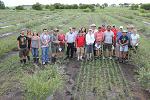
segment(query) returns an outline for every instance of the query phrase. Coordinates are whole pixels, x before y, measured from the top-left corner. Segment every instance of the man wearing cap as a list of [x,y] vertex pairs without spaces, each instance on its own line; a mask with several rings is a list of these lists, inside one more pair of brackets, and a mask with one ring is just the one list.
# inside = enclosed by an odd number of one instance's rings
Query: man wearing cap
[[19,55],[20,59],[20,63],[24,63],[25,64],[26,63],[27,51],[28,44],[28,40],[27,36],[23,35],[26,33],[24,32],[26,31],[22,30],[19,37],[17,38],[18,44]]
[[120,62],[125,62],[128,50],[128,47],[129,39],[127,35],[127,31],[125,30],[123,30],[122,35],[119,39],[120,49]]
[[124,26],[120,26],[119,29],[118,33],[117,31],[116,41],[116,45],[115,49],[116,53],[116,60],[119,60],[120,54],[120,47],[119,40],[122,35],[123,27]]
[[[111,30],[111,26],[109,24],[107,27],[107,31],[104,32],[104,45],[103,50],[104,48],[104,54],[103,59],[105,59],[106,55],[110,55],[109,56],[109,59],[112,59],[112,46],[114,42],[113,40],[114,34]],[[108,54],[106,52],[107,48],[108,50]]]
[[[76,35],[72,30],[72,28],[69,28],[69,32],[67,33],[66,34],[65,39],[67,46],[67,58],[70,58],[68,57],[73,58],[74,50],[75,46],[74,48],[75,44],[73,43],[75,43]],[[71,55],[70,53],[71,50]]]
[[[99,31],[96,29],[96,25],[95,24],[91,24],[90,26],[93,34],[94,34]],[[95,43],[94,41],[93,47],[94,57],[96,56]]]

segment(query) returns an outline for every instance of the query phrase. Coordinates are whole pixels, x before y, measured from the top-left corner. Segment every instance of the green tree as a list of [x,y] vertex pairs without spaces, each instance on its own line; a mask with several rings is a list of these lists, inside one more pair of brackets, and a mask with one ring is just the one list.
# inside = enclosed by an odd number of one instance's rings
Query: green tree
[[18,10],[25,10],[23,6],[16,6],[15,9]]
[[141,9],[150,10],[150,3],[146,4],[142,4],[141,6]]
[[5,5],[3,1],[0,0],[0,9],[5,9]]
[[37,2],[36,4],[32,5],[32,9],[37,10],[42,10],[43,9],[41,4]]
[[139,7],[139,5],[137,4],[132,4],[131,6],[131,10],[137,10]]

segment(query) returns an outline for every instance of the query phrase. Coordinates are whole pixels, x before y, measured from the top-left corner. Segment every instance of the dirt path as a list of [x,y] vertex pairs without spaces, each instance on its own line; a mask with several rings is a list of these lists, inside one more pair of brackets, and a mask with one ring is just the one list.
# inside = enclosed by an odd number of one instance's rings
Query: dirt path
[[146,92],[140,85],[138,81],[135,76],[137,75],[136,70],[136,66],[134,65],[129,64],[127,65],[121,64],[121,68],[126,79],[128,80],[129,84],[130,87],[133,95],[134,100],[149,100],[150,98],[150,93]]

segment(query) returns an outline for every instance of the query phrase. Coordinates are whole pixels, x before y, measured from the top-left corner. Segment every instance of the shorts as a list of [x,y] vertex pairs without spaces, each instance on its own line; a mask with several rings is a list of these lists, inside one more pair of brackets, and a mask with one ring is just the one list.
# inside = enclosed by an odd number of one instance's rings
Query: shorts
[[123,52],[127,52],[128,50],[128,45],[124,45],[126,46],[120,46],[120,51]]
[[86,52],[89,53],[93,53],[93,45],[86,45]]
[[84,52],[84,47],[77,47],[77,53],[79,53],[83,54]]
[[19,51],[19,56],[20,58],[28,56],[27,55],[27,53],[28,49],[26,48],[21,48]]
[[101,42],[97,42],[96,44],[95,42],[95,50],[102,50],[102,43]]
[[107,48],[109,50],[107,51],[112,51],[112,44],[110,44],[104,43],[103,49],[105,52]]

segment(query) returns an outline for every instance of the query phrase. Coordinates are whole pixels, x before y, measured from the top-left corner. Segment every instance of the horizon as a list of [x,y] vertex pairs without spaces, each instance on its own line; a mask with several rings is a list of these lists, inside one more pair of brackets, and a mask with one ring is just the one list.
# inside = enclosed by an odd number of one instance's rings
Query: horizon
[[96,1],[88,0],[75,0],[71,2],[68,1],[70,0],[50,0],[52,1],[46,0],[24,0],[26,1],[20,0],[0,0],[4,2],[5,6],[10,7],[12,7],[20,5],[32,5],[38,2],[41,4],[45,5],[50,4],[58,3],[65,4],[81,4],[79,3],[86,4],[97,4],[97,3],[101,4],[108,3],[109,5],[114,4],[119,5],[117,4],[124,3],[128,3],[133,4],[133,3],[137,4],[144,3],[150,3],[150,2],[147,1],[149,0],[141,0],[143,1],[139,0],[131,0],[133,1],[127,0],[112,0],[114,1],[106,0],[101,0],[103,1],[95,0]]

